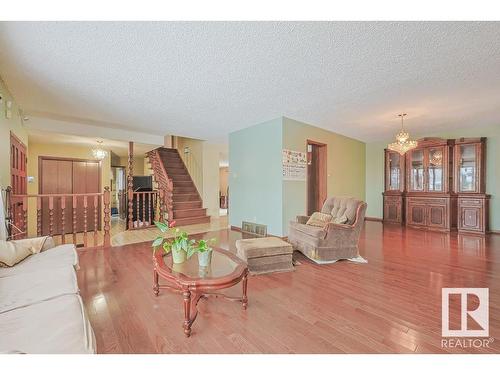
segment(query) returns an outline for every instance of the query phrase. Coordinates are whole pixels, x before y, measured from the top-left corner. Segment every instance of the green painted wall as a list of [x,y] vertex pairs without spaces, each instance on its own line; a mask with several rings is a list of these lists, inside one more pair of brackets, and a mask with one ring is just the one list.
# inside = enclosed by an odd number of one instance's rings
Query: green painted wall
[[[477,127],[473,127],[422,135],[411,135],[416,138],[425,137],[438,137],[454,139],[464,137],[487,137],[486,172],[486,187],[487,193],[493,195],[490,204],[490,230],[500,231],[500,125],[495,126]],[[382,194],[384,187],[383,175],[384,163],[384,149],[391,140],[385,142],[369,143],[366,146],[366,198],[368,205],[367,216],[381,218],[383,214],[382,199]]]
[[268,225],[268,233],[281,236],[282,232],[282,177],[281,160],[282,138],[282,119],[280,118],[234,132],[229,134],[229,219],[230,225],[241,227],[242,221],[255,222]]
[[[327,184],[328,196],[350,196],[365,200],[365,144],[360,141],[337,134],[314,126],[284,117],[283,122],[283,148],[298,151],[306,152],[307,139],[327,144]],[[307,185],[305,181],[283,181],[283,234],[288,235],[289,220],[294,220],[296,216],[306,214]]]
[[261,223],[268,225],[268,233],[285,237],[288,233],[288,223],[298,215],[306,214],[306,181],[283,181],[282,176],[282,148],[305,152],[307,138],[327,144],[328,152],[327,168],[328,178],[327,184],[329,196],[347,195],[365,199],[365,143],[291,119],[283,117],[229,134],[229,195],[230,199],[229,218],[230,224],[240,227],[243,220]]

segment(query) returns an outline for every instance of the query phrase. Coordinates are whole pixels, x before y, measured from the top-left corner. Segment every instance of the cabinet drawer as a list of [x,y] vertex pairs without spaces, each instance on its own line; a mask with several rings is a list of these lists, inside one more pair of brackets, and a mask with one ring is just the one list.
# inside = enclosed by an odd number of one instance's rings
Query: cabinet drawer
[[449,199],[445,198],[437,198],[417,197],[411,197],[406,199],[409,201],[407,202],[415,204],[432,205],[447,205],[449,201]]
[[482,207],[484,203],[484,200],[480,199],[468,198],[460,198],[458,199],[458,203],[460,206],[469,207]]

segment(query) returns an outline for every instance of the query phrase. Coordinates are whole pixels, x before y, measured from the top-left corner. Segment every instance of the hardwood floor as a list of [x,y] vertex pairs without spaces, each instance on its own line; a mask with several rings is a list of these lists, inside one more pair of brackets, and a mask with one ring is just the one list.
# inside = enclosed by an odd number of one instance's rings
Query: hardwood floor
[[[249,306],[244,312],[239,304],[215,298],[199,302],[199,313],[190,338],[185,338],[181,327],[183,320],[182,296],[165,291],[155,298],[152,292],[152,263],[149,243],[99,249],[80,250],[79,286],[96,335],[98,353],[439,353],[443,352],[500,353],[500,235],[493,235],[483,238],[474,236],[429,232],[367,222],[360,241],[360,254],[368,260],[368,265],[344,261],[328,265],[315,265],[296,252],[300,264],[294,272],[251,276],[248,285]],[[490,337],[495,338],[488,348],[449,349],[441,347],[441,287],[488,287],[490,296]],[[220,247],[234,251],[234,242],[242,234],[227,229],[194,237],[218,237]],[[241,293],[238,285],[235,293]]]

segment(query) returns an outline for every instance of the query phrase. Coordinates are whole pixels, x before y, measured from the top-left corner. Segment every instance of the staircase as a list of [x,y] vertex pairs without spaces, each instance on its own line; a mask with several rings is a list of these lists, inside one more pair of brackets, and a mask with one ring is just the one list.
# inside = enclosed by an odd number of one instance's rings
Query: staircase
[[[157,150],[161,161],[169,179],[171,179],[173,184],[173,193],[172,197],[173,205],[173,219],[176,223],[175,226],[179,226],[203,223],[210,223],[210,217],[206,213],[206,208],[203,208],[203,202],[187,169],[177,150],[168,148],[158,148]],[[155,176],[156,181],[160,180]],[[154,168],[154,173],[158,173]]]

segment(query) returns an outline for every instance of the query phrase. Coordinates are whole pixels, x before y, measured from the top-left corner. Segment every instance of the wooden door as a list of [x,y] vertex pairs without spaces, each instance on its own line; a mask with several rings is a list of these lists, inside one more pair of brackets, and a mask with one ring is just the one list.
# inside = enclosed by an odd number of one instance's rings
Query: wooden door
[[384,195],[384,205],[383,218],[385,222],[402,223],[403,197],[400,195]]
[[[100,163],[97,161],[73,161],[73,175],[72,179],[73,183],[73,194],[90,193],[100,193]],[[85,199],[84,197],[78,197],[77,200],[76,224],[77,232],[90,231],[95,230],[95,222],[100,223],[100,207],[98,199],[96,204],[94,197],[89,197]]]
[[429,147],[425,149],[425,162],[427,174],[426,177],[425,192],[448,192],[447,169],[448,158],[447,155],[447,146],[437,146],[435,147]]
[[426,225],[427,207],[425,204],[416,203],[409,200],[407,207],[407,216],[406,220],[409,225],[424,226]]
[[485,223],[487,219],[485,213],[485,209],[489,200],[476,198],[474,196],[470,197],[458,197],[458,231],[485,233]]
[[315,212],[321,211],[323,204],[327,197],[327,167],[326,163],[327,157],[327,149],[326,145],[318,142],[307,140],[307,147],[308,158],[307,173],[307,214],[310,215]]
[[[10,137],[11,153],[10,151],[11,186],[13,195],[27,195],[26,174],[27,161],[26,152],[26,146],[11,132]],[[27,228],[26,222],[24,224],[23,211],[23,204],[22,199],[14,199],[11,201],[12,209],[13,223],[16,228],[11,232],[17,239],[25,236]]]
[[[73,172],[72,161],[68,160],[50,159],[41,158],[39,161],[40,169],[40,194],[72,194],[72,176]],[[50,199],[47,197],[42,198],[42,235],[55,234],[61,234],[63,231],[63,217],[64,215],[64,232],[68,233],[72,231],[71,210],[71,198],[65,198],[65,209],[63,214],[62,209],[62,204],[61,199],[52,199],[52,220],[50,213]]]
[[427,226],[438,229],[445,229],[448,227],[447,218],[447,205],[439,205],[429,205],[427,208]]

